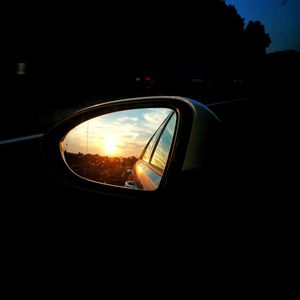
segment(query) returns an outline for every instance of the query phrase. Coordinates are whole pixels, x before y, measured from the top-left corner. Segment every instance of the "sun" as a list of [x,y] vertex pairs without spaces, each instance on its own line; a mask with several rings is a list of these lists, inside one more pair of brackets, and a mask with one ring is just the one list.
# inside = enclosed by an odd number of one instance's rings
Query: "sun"
[[116,141],[114,138],[107,138],[104,143],[104,148],[105,152],[109,155],[114,154],[117,152]]

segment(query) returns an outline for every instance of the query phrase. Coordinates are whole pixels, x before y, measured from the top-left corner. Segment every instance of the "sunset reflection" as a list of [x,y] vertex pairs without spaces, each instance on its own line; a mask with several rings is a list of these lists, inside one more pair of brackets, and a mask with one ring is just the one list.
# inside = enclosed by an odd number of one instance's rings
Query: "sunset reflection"
[[62,154],[71,170],[80,176],[94,181],[113,185],[124,186],[125,182],[128,178],[128,170],[131,170],[143,151],[149,140],[157,130],[172,110],[165,108],[149,108],[145,109],[135,109],[111,113],[91,119],[82,123],[70,131],[61,143]]
[[104,150],[107,154],[108,155],[116,155],[119,149],[118,147],[117,149],[116,143],[117,143],[116,139],[112,138],[107,138],[104,142]]
[[80,124],[69,132],[63,141],[63,146],[65,151],[74,153],[93,154],[108,156],[121,156],[123,157],[134,156],[138,157],[153,134],[164,120],[171,110],[166,108],[147,108],[145,109],[134,109],[107,114],[99,117],[94,118]]

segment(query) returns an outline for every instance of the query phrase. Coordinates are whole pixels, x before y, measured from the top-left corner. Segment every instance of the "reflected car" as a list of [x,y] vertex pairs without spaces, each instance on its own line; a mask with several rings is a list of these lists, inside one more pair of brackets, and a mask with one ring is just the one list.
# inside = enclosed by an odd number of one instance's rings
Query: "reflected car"
[[128,170],[129,177],[125,184],[125,187],[130,188],[146,190],[152,191],[157,189],[161,181],[164,171],[166,168],[169,156],[171,152],[173,138],[176,126],[176,119],[177,121],[176,113],[173,111],[168,115],[164,121],[153,135],[145,147],[140,156],[138,160],[134,165],[132,170]]

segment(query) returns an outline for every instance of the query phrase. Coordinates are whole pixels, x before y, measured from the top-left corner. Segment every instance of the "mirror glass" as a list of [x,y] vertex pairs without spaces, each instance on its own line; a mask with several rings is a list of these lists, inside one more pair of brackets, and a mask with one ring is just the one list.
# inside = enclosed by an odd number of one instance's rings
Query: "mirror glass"
[[134,109],[110,113],[85,121],[71,130],[62,141],[60,146],[62,154],[67,165],[73,172],[82,177],[96,182],[118,186],[133,189],[154,190],[158,188],[167,163],[171,148],[176,126],[177,117],[176,112],[168,108],[145,108],[141,109]]

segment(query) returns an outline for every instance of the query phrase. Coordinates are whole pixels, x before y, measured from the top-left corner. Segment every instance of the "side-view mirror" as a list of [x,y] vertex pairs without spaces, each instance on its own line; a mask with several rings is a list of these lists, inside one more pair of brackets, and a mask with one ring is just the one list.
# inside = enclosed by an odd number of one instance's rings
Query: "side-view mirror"
[[144,190],[154,190],[158,188],[169,157],[175,131],[177,116],[175,110],[159,107],[161,108],[151,108],[129,109],[110,113],[90,119],[78,125],[67,133],[61,142],[61,153],[63,158],[71,171],[81,177],[92,181],[121,187],[136,188]]
[[165,192],[181,183],[187,173],[204,170],[216,152],[220,126],[219,120],[207,107],[196,101],[180,97],[160,96],[162,97],[147,97],[119,100],[100,104],[78,111],[56,125],[46,133],[42,141],[42,149],[45,157],[50,167],[58,177],[73,186],[116,196],[134,198],[160,198]]

